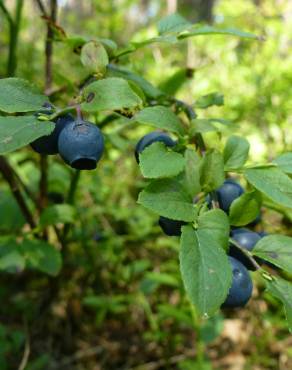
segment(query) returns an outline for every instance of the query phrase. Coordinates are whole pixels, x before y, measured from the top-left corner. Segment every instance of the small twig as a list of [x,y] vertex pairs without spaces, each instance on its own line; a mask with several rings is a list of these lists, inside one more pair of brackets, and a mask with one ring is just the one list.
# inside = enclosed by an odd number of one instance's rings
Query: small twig
[[[47,198],[48,190],[48,156],[44,154],[40,154],[40,164],[41,174],[39,186],[40,192],[38,208],[40,213],[46,208],[47,204],[48,196]],[[43,233],[43,237],[46,241],[48,238],[48,232],[47,228],[44,228]]]
[[18,368],[18,370],[25,370],[29,359],[30,353],[30,337],[27,323],[25,323],[26,338],[24,351],[22,359],[20,364]]
[[40,162],[41,176],[39,185],[40,189],[39,206],[40,211],[41,211],[46,207],[47,203],[47,192],[48,172],[48,156],[43,154],[40,157]]
[[28,207],[24,199],[20,190],[14,174],[13,168],[10,165],[6,158],[2,156],[0,156],[0,171],[5,179],[9,185],[13,195],[17,202],[26,220],[33,230],[36,226],[34,219],[31,212]]
[[76,111],[76,105],[72,105],[72,106],[67,107],[63,109],[61,109],[54,113],[49,116],[42,115],[40,116],[42,120],[46,120],[53,121],[57,118],[61,116],[62,116],[67,113]]
[[36,2],[43,16],[47,17],[48,15],[48,14],[42,1],[43,0],[36,0]]
[[57,0],[51,0],[50,3],[50,22],[48,22],[47,29],[47,34],[45,50],[46,59],[45,74],[46,78],[45,89],[46,92],[51,90],[52,83],[53,79],[52,72],[52,67],[53,45],[53,41],[54,31],[52,25],[56,23],[57,15]]
[[234,239],[230,238],[229,239],[230,243],[231,243],[243,253],[249,260],[252,264],[256,270],[258,270],[262,269],[261,267],[256,261],[253,257],[251,253],[247,250],[246,249],[241,247]]
[[77,103],[76,109],[77,117],[78,121],[82,121],[83,118],[82,117],[81,106],[78,104]]
[[[75,200],[75,195],[77,190],[78,184],[80,177],[81,172],[80,170],[76,170],[72,177],[66,201],[66,203],[73,205]],[[63,233],[62,239],[65,241],[67,236],[70,229],[71,224],[65,224],[64,228]]]
[[26,194],[33,202],[36,206],[38,203],[38,201],[36,197],[29,188],[24,182],[20,176],[16,171],[16,170],[11,167],[11,168],[13,171],[14,175],[18,182],[21,187]]
[[[197,117],[197,116],[192,106],[183,101],[176,99],[172,99],[172,102],[180,109],[185,112],[186,116],[188,117],[189,121],[191,121]],[[201,133],[197,133],[194,138],[194,141],[196,145],[199,149],[202,155],[203,154],[206,152],[206,146],[204,142],[203,137]]]
[[10,24],[14,24],[14,22],[13,18],[12,18],[10,13],[3,2],[3,0],[0,0],[0,8],[3,12],[9,23]]

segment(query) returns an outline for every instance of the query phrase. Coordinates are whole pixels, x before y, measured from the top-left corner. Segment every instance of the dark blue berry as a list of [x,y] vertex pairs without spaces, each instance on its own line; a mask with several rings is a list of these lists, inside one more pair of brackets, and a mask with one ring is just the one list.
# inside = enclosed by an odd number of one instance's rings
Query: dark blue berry
[[[55,127],[53,131],[49,135],[40,137],[31,143],[32,148],[37,152],[41,154],[53,155],[58,153],[58,139],[61,132],[68,124],[74,121],[74,117],[72,115],[68,114],[60,117],[59,116],[55,122]],[[45,115],[47,113],[41,112]]]
[[[248,251],[252,251],[256,244],[261,238],[258,234],[247,229],[243,228],[238,228],[240,229],[235,229],[231,231],[231,235],[232,239],[236,241],[242,248],[247,250]],[[229,255],[235,258],[245,265],[247,269],[253,270],[256,268],[255,267],[250,260],[239,248],[232,244],[231,243],[229,251]]]
[[[219,206],[224,212],[229,213],[229,210],[231,205],[234,200],[241,196],[244,192],[244,190],[240,184],[235,181],[231,179],[227,179],[221,187],[216,190],[217,198],[219,205]],[[210,202],[210,197],[206,200]]]
[[81,170],[91,170],[96,168],[97,163],[100,159],[104,150],[104,139],[101,132],[97,126],[89,122],[80,120],[76,120],[76,121],[69,123],[62,131],[59,137],[58,146],[59,153],[65,162],[73,168]]
[[135,150],[135,157],[138,164],[139,162],[139,154],[148,146],[155,142],[160,142],[164,143],[167,147],[172,147],[176,145],[176,142],[170,138],[167,134],[158,131],[154,131],[142,137],[137,144]]
[[232,271],[232,283],[227,297],[224,303],[223,303],[222,307],[226,308],[230,308],[243,307],[249,300],[251,296],[253,288],[253,284],[250,276],[245,266],[239,261],[232,257],[229,257],[229,261],[231,265]]
[[185,222],[181,221],[174,220],[161,216],[160,215],[159,221],[159,225],[166,235],[171,236],[180,236],[181,234],[181,227],[186,224]]

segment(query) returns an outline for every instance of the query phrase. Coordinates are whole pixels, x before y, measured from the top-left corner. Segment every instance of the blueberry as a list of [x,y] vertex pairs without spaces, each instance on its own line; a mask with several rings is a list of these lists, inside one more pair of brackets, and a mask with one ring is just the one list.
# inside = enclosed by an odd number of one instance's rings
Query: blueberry
[[[31,143],[32,148],[37,152],[41,154],[53,155],[58,153],[58,139],[61,132],[68,124],[74,121],[74,117],[72,115],[68,114],[57,118],[54,130],[49,135],[40,137]],[[44,114],[48,114],[43,112],[42,112]],[[49,110],[48,113],[49,115]]]
[[269,235],[266,231],[260,231],[262,232],[258,232],[258,235],[262,238]]
[[162,132],[156,131],[154,131],[142,137],[137,144],[135,150],[135,157],[138,164],[139,162],[139,154],[148,146],[155,142],[161,142],[165,144],[166,146],[171,147],[175,146],[176,142],[171,139],[168,135]]
[[160,215],[159,221],[159,225],[166,235],[171,236],[180,236],[181,234],[181,227],[186,224],[185,222],[181,221],[174,220],[161,216]]
[[232,283],[227,297],[225,301],[221,307],[227,307],[231,308],[242,307],[248,302],[250,298],[252,293],[253,285],[251,278],[245,266],[239,261],[233,257],[229,257],[229,261],[231,265],[232,271]]
[[241,196],[244,192],[244,190],[241,185],[232,179],[228,179],[226,180],[225,180],[222,186],[216,190],[217,197],[220,208],[225,212],[228,213],[231,205],[234,200]]
[[58,145],[59,153],[65,162],[73,168],[83,170],[91,170],[96,168],[97,163],[100,159],[104,150],[104,139],[101,132],[97,126],[89,122],[80,120],[68,123],[59,136]]
[[[262,238],[256,233],[244,228],[238,228],[240,229],[235,229],[231,231],[231,237],[243,248],[249,251],[251,251],[259,240]],[[240,249],[235,246],[231,244],[230,247],[229,251],[229,255],[235,258],[245,265],[247,269],[253,270],[256,268],[255,267],[250,260],[244,253],[240,251]]]

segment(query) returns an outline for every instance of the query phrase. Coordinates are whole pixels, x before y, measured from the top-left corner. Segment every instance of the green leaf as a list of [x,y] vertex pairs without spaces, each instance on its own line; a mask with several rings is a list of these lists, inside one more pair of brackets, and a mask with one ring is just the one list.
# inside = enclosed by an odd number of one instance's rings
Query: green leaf
[[200,169],[200,181],[203,191],[209,192],[218,188],[223,184],[225,177],[224,173],[224,169],[223,156],[219,151],[213,149],[206,152],[201,162]]
[[195,107],[198,108],[205,109],[211,106],[223,106],[224,104],[224,95],[220,94],[222,93],[215,92],[203,96],[196,100]]
[[102,43],[94,41],[90,41],[83,46],[81,52],[81,61],[84,66],[92,73],[97,73],[97,74],[102,76],[105,74],[106,70],[106,66],[108,65],[109,61],[108,55]]
[[140,155],[140,163],[139,163],[143,176],[147,178],[156,178],[173,177],[177,175],[184,170],[185,162],[184,156],[180,154],[173,151],[160,142],[156,142],[146,148]]
[[101,38],[95,38],[95,41],[102,43],[106,50],[109,55],[112,56],[117,49],[117,45],[116,42],[111,39]]
[[139,194],[138,203],[151,210],[159,215],[173,219],[189,222],[196,220],[196,211],[191,198],[185,191],[180,183],[172,179],[166,179],[164,180],[157,180],[153,181]]
[[87,102],[82,103],[82,109],[88,112],[95,112],[108,110],[112,110],[138,108],[142,103],[142,101],[138,95],[132,90],[127,81],[121,78],[111,77],[113,78],[109,78],[96,81],[85,87],[83,95]]
[[112,64],[108,65],[108,76],[111,77],[120,77],[126,79],[126,80],[135,82],[143,91],[145,95],[149,98],[154,99],[158,99],[158,98],[163,96],[165,94],[164,93],[151,84],[151,83],[139,75],[125,68],[119,66],[119,67]]
[[228,171],[240,168],[244,165],[248,157],[250,146],[249,142],[244,138],[239,136],[230,136],[225,146],[223,154],[224,158],[224,167],[225,171]]
[[284,173],[279,169],[274,167],[264,168],[258,168],[246,169],[244,172],[245,177],[249,183],[250,183],[258,190],[277,203],[285,207],[292,208],[292,180]]
[[20,246],[22,253],[26,260],[29,267],[35,269],[53,276],[56,276],[60,271],[62,264],[61,253],[53,246],[49,244],[44,241],[38,240],[24,240]]
[[228,217],[224,211],[220,209],[213,209],[213,210],[203,213],[200,215],[198,223],[201,230],[212,230],[212,234],[217,241],[223,249],[227,250],[229,245],[229,234],[230,228],[229,221]]
[[25,267],[25,260],[21,254],[16,250],[7,250],[5,255],[1,255],[0,260],[0,270],[12,273],[23,271]]
[[289,174],[292,174],[292,152],[288,152],[281,155],[274,159],[272,163],[276,164],[281,170]]
[[200,163],[201,159],[197,152],[195,150],[191,149],[186,149],[185,154],[185,159],[186,163],[185,168],[185,183],[189,193],[190,194],[192,198],[196,195],[201,191],[200,178]]
[[40,226],[44,227],[50,225],[55,225],[59,223],[73,223],[76,219],[76,211],[74,207],[68,204],[61,204],[59,205],[55,205],[47,207],[41,215],[40,220]]
[[264,259],[285,270],[288,272],[292,273],[292,238],[284,235],[269,235],[259,240],[255,247],[252,251],[253,254]]
[[7,272],[14,273],[24,270],[25,266],[25,260],[21,253],[20,254],[19,246],[14,239],[0,239],[0,270]]
[[177,43],[178,40],[176,35],[170,34],[165,34],[167,35],[163,35],[155,37],[141,41],[137,42],[133,41],[131,43],[132,48],[134,48],[134,50],[140,49],[141,48],[152,44],[159,43],[173,44]]
[[[182,227],[182,233],[180,249],[180,266],[183,282],[189,297],[199,314],[204,316],[214,314],[220,307],[224,301],[228,293],[231,283],[232,275],[231,270],[227,256],[221,244],[221,238],[228,238],[228,228],[226,231],[226,219],[222,220],[217,213],[214,218],[214,211],[210,211],[198,219],[198,227],[196,231],[190,226],[186,226]],[[221,226],[220,232],[214,233],[213,227]],[[222,218],[224,212],[220,210]]]
[[238,198],[233,201],[230,208],[229,214],[230,224],[234,226],[241,226],[246,225],[255,220],[259,213],[260,209],[261,201],[256,191],[251,191],[253,192],[245,193]]
[[179,14],[175,13],[172,14],[167,16],[161,19],[158,24],[158,32],[159,34],[172,33],[177,33],[186,30],[192,26],[192,24]]
[[227,28],[225,29],[206,25],[206,26],[195,25],[190,29],[186,32],[183,33],[178,36],[179,39],[183,39],[196,36],[205,35],[228,35],[257,40],[261,39],[258,36],[248,32],[241,31],[237,29],[233,28]]
[[154,107],[148,107],[142,110],[135,115],[134,119],[138,122],[142,124],[146,124],[158,128],[163,129],[182,135],[184,134],[184,130],[182,125],[179,119],[169,108],[162,106],[156,106]]
[[157,283],[157,286],[161,286],[163,285],[167,286],[178,287],[179,286],[179,282],[177,278],[173,275],[168,273],[156,272],[148,272],[143,276],[147,279],[152,281],[153,282]]
[[215,131],[220,131],[225,130],[226,126],[230,126],[231,122],[231,121],[223,119],[217,118],[213,118],[209,119],[193,119],[191,122],[192,125],[190,129],[190,135],[193,136],[197,133],[203,133]]
[[10,191],[0,192],[0,230],[1,234],[6,234],[10,233],[15,235],[25,224],[25,220],[23,216],[15,199]]
[[272,295],[278,299],[283,303],[285,311],[288,324],[289,330],[292,334],[292,286],[291,282],[289,282],[281,278],[273,276],[272,280],[266,280],[267,291]]
[[25,112],[38,111],[42,106],[48,99],[45,95],[40,94],[36,88],[27,81],[23,79],[17,78],[5,78],[0,80],[0,111],[8,113]]
[[44,121],[40,121],[34,116],[21,116],[13,117],[15,116],[0,117],[0,154],[5,154],[13,151],[27,145],[36,139],[40,137],[45,135],[49,135],[53,130],[55,126],[54,122]]

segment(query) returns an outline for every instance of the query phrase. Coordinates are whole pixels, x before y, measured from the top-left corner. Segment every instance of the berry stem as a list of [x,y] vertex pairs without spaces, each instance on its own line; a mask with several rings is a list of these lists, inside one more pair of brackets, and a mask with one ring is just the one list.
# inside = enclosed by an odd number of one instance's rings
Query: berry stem
[[243,253],[250,261],[257,271],[262,269],[261,267],[256,261],[250,252],[244,248],[241,247],[234,239],[230,238],[229,239],[230,243],[231,243]]
[[[173,99],[173,101],[177,107],[183,111],[184,111],[190,122],[197,117],[195,111],[192,106],[183,101],[175,99]],[[207,149],[204,140],[203,136],[201,133],[197,133],[194,138],[194,142],[195,144],[199,149],[202,156],[204,155]],[[212,206],[212,208],[220,208],[219,206],[218,199],[216,191],[211,191],[210,194]]]
[[[66,203],[69,204],[74,205],[76,192],[77,191],[78,183],[80,178],[81,172],[80,170],[76,170],[71,179],[70,187],[68,193]],[[62,239],[65,241],[69,231],[70,231],[70,224],[65,224],[64,228],[63,233]]]

